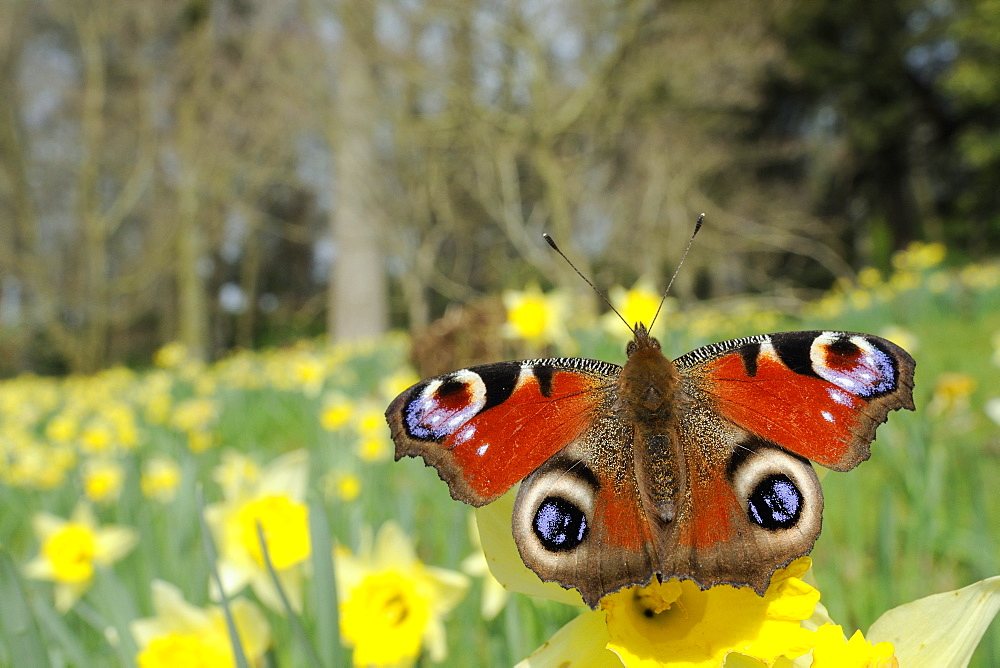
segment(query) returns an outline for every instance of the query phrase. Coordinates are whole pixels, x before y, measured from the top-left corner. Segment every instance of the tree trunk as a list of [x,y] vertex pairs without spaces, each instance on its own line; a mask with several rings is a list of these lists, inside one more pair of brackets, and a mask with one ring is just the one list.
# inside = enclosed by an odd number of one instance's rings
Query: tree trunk
[[374,142],[375,120],[378,107],[377,91],[368,51],[374,44],[374,6],[369,0],[347,0],[342,3],[341,19],[343,31],[336,67],[337,72],[334,128],[335,172],[335,204],[330,221],[330,230],[336,253],[331,270],[328,298],[328,330],[334,340],[353,340],[373,337],[384,333],[387,327],[387,289],[381,235],[383,214],[377,195],[380,175]]

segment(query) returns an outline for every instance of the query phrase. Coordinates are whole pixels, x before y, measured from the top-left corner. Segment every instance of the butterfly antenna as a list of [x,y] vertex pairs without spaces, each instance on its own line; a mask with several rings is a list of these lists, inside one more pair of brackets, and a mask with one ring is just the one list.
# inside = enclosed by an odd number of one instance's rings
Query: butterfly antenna
[[686,258],[696,236],[702,226],[705,217],[705,213],[701,213],[696,221],[695,226],[682,256],[662,296],[661,301],[653,317],[648,329],[651,331],[654,324],[660,312],[673,283],[679,272]]
[[556,244],[549,234],[543,233],[543,237],[552,249],[556,251],[583,280],[593,289],[610,308],[622,321],[627,326],[630,331],[634,331],[633,326],[629,324],[604,294],[583,274]]

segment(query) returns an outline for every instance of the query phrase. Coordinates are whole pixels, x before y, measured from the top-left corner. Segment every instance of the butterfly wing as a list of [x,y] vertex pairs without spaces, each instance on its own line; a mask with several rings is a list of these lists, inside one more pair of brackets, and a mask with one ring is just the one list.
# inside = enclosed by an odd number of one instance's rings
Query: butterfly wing
[[903,349],[886,340],[866,334],[832,331],[800,331],[756,336],[709,345],[675,360],[691,396],[724,418],[763,439],[834,470],[847,471],[868,458],[877,426],[886,421],[888,412],[899,408],[914,409],[912,394],[915,362]]
[[763,595],[774,570],[809,552],[820,531],[823,502],[819,482],[807,458],[837,470],[848,470],[867,458],[876,427],[886,420],[889,410],[912,407],[914,361],[903,349],[875,336],[846,332],[814,331],[763,335],[709,345],[675,360],[690,405],[681,418],[679,444],[680,468],[677,517],[668,530],[657,534],[661,573],[694,578],[703,588],[718,583],[749,585]]
[[594,607],[603,595],[631,584],[647,582],[655,570],[654,537],[637,492],[632,442],[635,428],[616,415],[618,377],[621,367],[593,360],[564,358],[500,363],[469,368],[427,380],[408,389],[393,401],[386,413],[396,445],[396,457],[421,456],[448,483],[453,497],[476,506],[486,505],[521,481],[513,509],[512,530],[522,560],[543,579],[578,589],[587,603]]
[[620,367],[595,360],[563,358],[498,363],[472,367],[422,381],[400,394],[388,407],[386,415],[396,447],[396,460],[406,456],[421,456],[449,485],[453,498],[479,507],[493,501],[565,447],[578,440],[593,425],[613,390]]

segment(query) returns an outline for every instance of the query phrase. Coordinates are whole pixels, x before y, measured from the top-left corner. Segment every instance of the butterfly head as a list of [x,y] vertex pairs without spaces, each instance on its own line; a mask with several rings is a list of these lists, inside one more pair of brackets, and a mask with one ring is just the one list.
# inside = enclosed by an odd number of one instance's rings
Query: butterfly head
[[633,327],[633,340],[629,342],[626,348],[627,357],[632,358],[637,352],[647,350],[660,351],[661,347],[658,340],[650,336],[646,326],[640,322]]

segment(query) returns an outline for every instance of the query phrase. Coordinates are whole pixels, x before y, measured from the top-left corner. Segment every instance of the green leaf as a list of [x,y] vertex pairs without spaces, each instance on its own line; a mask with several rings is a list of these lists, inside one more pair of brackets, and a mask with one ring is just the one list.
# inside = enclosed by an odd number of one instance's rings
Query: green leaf
[[334,572],[333,549],[325,507],[319,499],[314,497],[309,502],[309,524],[312,556],[311,554],[313,575],[311,588],[315,619],[317,649],[323,666],[340,666],[340,652],[338,596]]
[[43,640],[36,621],[31,611],[23,584],[16,566],[6,551],[0,551],[0,598],[3,608],[0,618],[0,626],[11,655],[19,665],[46,666],[50,664]]

